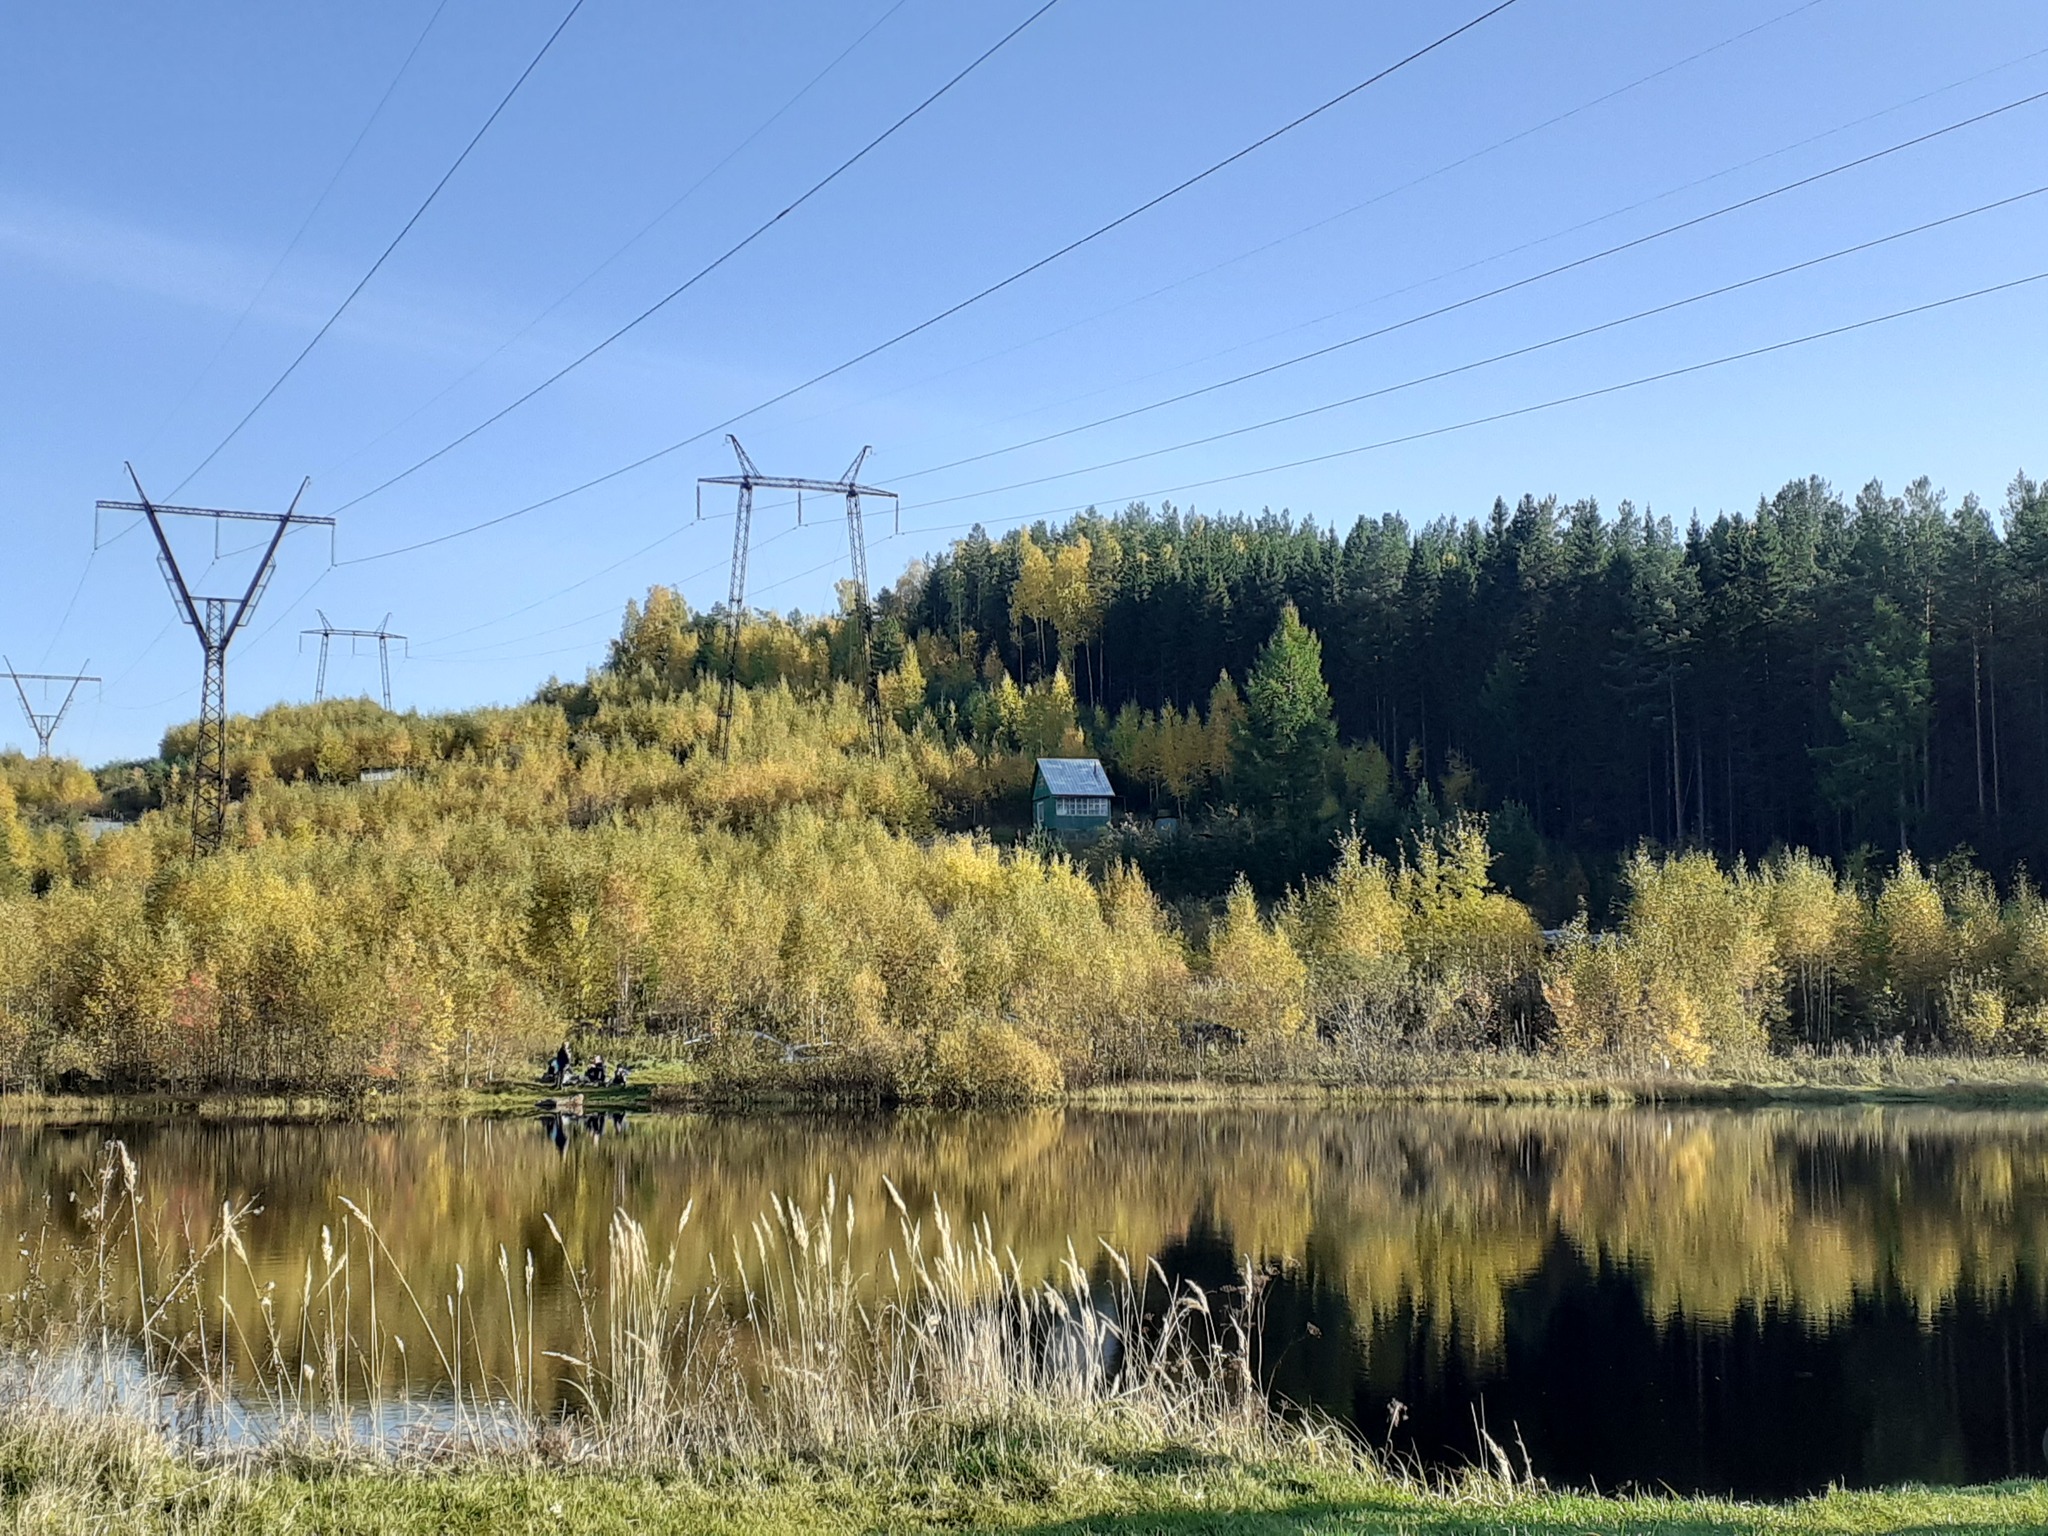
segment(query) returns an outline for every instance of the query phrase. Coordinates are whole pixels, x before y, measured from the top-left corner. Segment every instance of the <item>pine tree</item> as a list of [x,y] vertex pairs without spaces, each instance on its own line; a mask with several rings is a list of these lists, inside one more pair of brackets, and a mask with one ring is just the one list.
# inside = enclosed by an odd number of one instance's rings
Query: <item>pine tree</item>
[[1925,631],[1891,602],[1879,597],[1873,603],[1873,620],[1868,639],[1852,650],[1829,686],[1829,700],[1839,739],[1814,751],[1823,766],[1822,788],[1834,806],[1856,818],[1860,830],[1873,830],[1889,821],[1897,828],[1899,848],[1907,847],[1909,826],[1916,818],[1915,791],[1920,782],[1920,758],[1932,693]]

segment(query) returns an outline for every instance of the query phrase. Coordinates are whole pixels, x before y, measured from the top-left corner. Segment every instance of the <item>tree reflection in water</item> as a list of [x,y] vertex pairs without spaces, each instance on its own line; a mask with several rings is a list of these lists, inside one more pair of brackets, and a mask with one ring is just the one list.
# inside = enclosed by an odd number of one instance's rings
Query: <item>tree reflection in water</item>
[[[258,1280],[272,1280],[287,1329],[305,1263],[347,1197],[366,1208],[416,1284],[441,1289],[460,1262],[474,1274],[529,1248],[541,1278],[539,1332],[568,1338],[574,1315],[548,1216],[581,1260],[599,1262],[615,1207],[665,1235],[692,1200],[683,1267],[704,1277],[777,1193],[813,1205],[833,1178],[863,1213],[851,1257],[858,1268],[895,1236],[885,1177],[912,1206],[986,1217],[1029,1275],[1101,1237],[1211,1286],[1231,1283],[1245,1254],[1267,1266],[1265,1362],[1276,1391],[1349,1420],[1373,1443],[1387,1441],[1391,1404],[1404,1405],[1392,1444],[1438,1462],[1475,1454],[1475,1414],[1501,1439],[1520,1433],[1538,1473],[1556,1481],[1782,1494],[1832,1482],[1967,1481],[2039,1471],[2048,1389],[2048,1115],[1910,1108],[1732,1111],[1419,1108],[1155,1111],[852,1117],[551,1117],[542,1121],[426,1120],[367,1126],[238,1124],[186,1119],[1,1132],[0,1213],[12,1232],[78,1229],[72,1193],[88,1184],[107,1135],[133,1148],[166,1232],[209,1233],[226,1199],[255,1198],[264,1210],[245,1236]],[[20,1284],[19,1246],[0,1248],[0,1291]],[[503,1346],[480,1313],[482,1351]]]

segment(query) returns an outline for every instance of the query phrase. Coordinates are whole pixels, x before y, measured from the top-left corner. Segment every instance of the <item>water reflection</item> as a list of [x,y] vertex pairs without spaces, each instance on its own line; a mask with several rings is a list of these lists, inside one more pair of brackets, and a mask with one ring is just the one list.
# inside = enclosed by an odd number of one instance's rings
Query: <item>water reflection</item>
[[[265,1209],[246,1239],[259,1280],[275,1282],[287,1329],[305,1265],[346,1196],[367,1208],[415,1282],[437,1289],[531,1249],[540,1279],[542,1342],[570,1339],[575,1317],[551,1215],[574,1262],[600,1264],[612,1210],[623,1207],[664,1243],[688,1202],[697,1212],[680,1237],[686,1273],[706,1274],[777,1192],[814,1204],[833,1180],[861,1212],[851,1256],[859,1268],[895,1235],[882,1181],[891,1178],[911,1205],[985,1217],[1027,1271],[1050,1272],[1071,1239],[1160,1254],[1170,1271],[1222,1285],[1247,1254],[1269,1267],[1267,1361],[1277,1391],[1351,1420],[1367,1438],[1438,1460],[1472,1454],[1476,1414],[1502,1439],[1519,1432],[1539,1472],[1556,1480],[1780,1493],[1839,1482],[1962,1481],[2036,1471],[2048,1409],[2048,1116],[1907,1109],[1698,1112],[1422,1108],[1340,1112],[1236,1111],[747,1118],[580,1116],[354,1127],[222,1125],[188,1120],[1,1133],[0,1216],[16,1231],[78,1223],[70,1195],[89,1180],[105,1134],[129,1141],[168,1231],[210,1232],[226,1199],[255,1198]],[[20,1282],[14,1247],[0,1253],[0,1290]],[[503,1343],[480,1311],[477,1340],[486,1354]]]

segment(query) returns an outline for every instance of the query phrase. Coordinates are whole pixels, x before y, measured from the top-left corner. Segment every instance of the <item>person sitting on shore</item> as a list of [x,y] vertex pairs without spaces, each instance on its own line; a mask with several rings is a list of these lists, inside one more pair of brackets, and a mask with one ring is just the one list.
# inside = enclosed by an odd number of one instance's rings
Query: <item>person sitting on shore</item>
[[612,1077],[611,1086],[615,1088],[625,1088],[628,1084],[628,1069],[621,1063],[615,1069]]
[[595,1057],[584,1075],[585,1082],[591,1085],[601,1087],[605,1085],[608,1075],[605,1059],[600,1055]]

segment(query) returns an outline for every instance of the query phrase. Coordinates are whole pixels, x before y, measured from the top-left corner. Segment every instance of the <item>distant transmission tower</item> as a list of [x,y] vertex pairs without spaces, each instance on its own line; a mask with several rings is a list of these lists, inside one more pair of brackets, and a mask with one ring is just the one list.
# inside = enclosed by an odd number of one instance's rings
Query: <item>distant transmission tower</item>
[[[87,683],[98,685],[101,681],[99,677],[82,674],[44,674],[19,672],[6,657],[0,655],[0,662],[15,685],[23,712],[38,740],[38,756],[48,758],[51,739],[68,712],[80,685]],[[49,688],[60,684],[65,686],[64,694],[54,711],[36,709],[26,686],[30,683],[43,684],[46,703]]]
[[856,478],[872,448],[864,447],[839,480],[764,475],[759,471],[735,435],[727,437],[741,464],[739,475],[698,479],[698,517],[702,518],[702,488],[706,485],[731,485],[738,491],[727,617],[727,643],[716,739],[720,757],[729,756],[742,620],[744,616],[753,496],[757,487],[797,491],[797,521],[802,523],[802,495],[806,491],[844,496],[854,591],[854,619],[858,639],[857,656],[864,706],[878,746],[881,734],[881,713],[872,653],[870,591],[861,497],[898,498],[895,492],[860,484]]
[[315,609],[321,621],[320,627],[301,630],[301,637],[318,636],[320,640],[316,673],[315,703],[323,701],[331,639],[338,637],[349,640],[353,655],[356,640],[373,640],[377,642],[382,689],[382,704],[387,714],[393,710],[388,646],[391,641],[399,641],[405,647],[404,654],[409,658],[409,642],[406,636],[387,630],[391,614],[387,613],[380,626],[374,629],[338,628],[332,625],[322,610]]
[[[135,502],[99,501],[98,512],[141,513],[147,518],[158,545],[160,566],[179,612],[198,638],[205,654],[198,739],[194,764],[193,844],[196,854],[217,850],[224,834],[228,789],[226,742],[225,659],[231,641],[248,620],[273,574],[277,552],[286,533],[297,526],[333,526],[334,519],[297,514],[296,508],[311,480],[304,481],[286,512],[272,513],[152,504],[131,465],[126,467],[139,499]],[[219,538],[224,524],[249,521],[268,527],[255,572],[238,596],[210,596],[194,591],[178,561],[163,523],[169,517],[211,519],[215,530],[215,563],[223,557]]]

